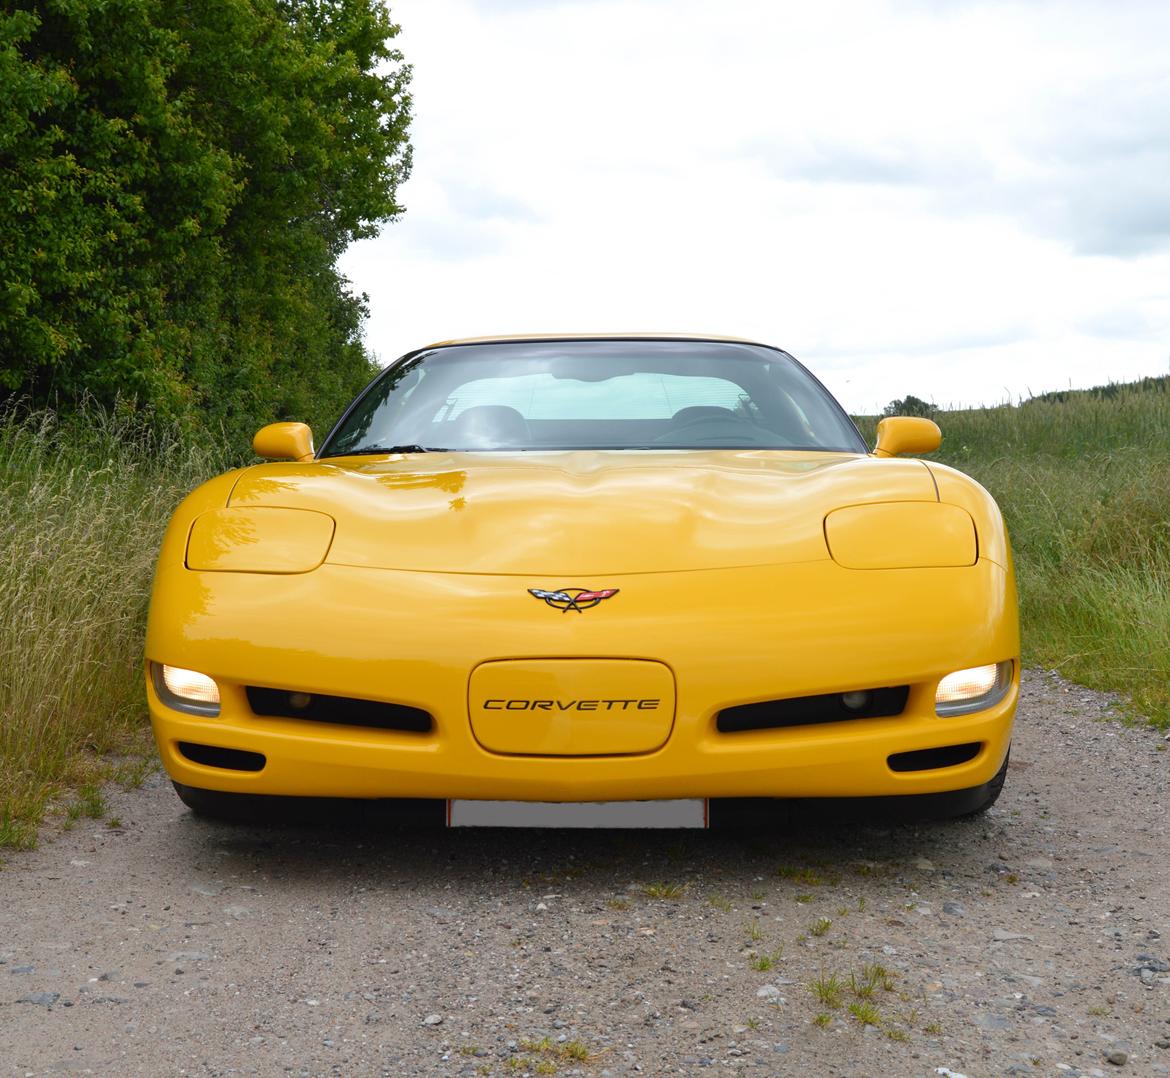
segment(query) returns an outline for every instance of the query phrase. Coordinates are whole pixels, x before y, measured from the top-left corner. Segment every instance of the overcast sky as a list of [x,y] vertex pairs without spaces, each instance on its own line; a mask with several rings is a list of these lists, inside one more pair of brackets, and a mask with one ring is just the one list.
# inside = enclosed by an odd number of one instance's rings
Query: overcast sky
[[968,405],[1170,371],[1170,2],[1126,0],[997,3],[957,0],[720,0],[398,0],[390,5],[413,69],[415,173],[399,194],[408,212],[378,238],[351,247],[341,267],[372,304],[366,340],[381,362],[434,340],[502,332],[675,331],[745,336],[784,347],[811,367],[852,412],[871,411],[908,392],[943,404]]

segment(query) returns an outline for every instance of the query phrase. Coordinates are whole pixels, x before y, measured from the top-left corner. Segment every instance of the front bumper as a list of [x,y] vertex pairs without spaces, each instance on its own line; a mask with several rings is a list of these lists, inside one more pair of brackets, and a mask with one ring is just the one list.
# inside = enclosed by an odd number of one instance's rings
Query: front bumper
[[[532,599],[527,590],[550,582],[511,576],[415,573],[329,565],[299,576],[159,570],[147,638],[147,658],[206,672],[221,685],[222,711],[215,719],[186,715],[163,705],[146,679],[151,718],[169,776],[184,785],[219,791],[307,796],[586,801],[674,798],[847,797],[934,793],[975,787],[993,778],[1006,756],[1017,699],[1019,664],[1008,696],[987,711],[944,720],[933,713],[937,679],[953,670],[1019,656],[1015,593],[1011,573],[983,559],[973,567],[854,572],[829,562],[605,578],[621,594],[587,613],[562,613]],[[475,740],[469,720],[468,686],[473,670],[484,662],[536,658],[641,658],[665,664],[674,674],[677,702],[668,739],[652,752],[608,756],[515,756],[490,752]],[[909,699],[902,715],[781,729],[719,733],[717,712],[738,703],[909,684]],[[423,708],[435,718],[425,735],[256,716],[247,704],[246,685],[374,699]],[[909,772],[891,771],[889,755],[962,743],[978,743],[977,755],[956,766]],[[178,751],[180,741],[264,754],[263,769],[247,773],[197,764]]]

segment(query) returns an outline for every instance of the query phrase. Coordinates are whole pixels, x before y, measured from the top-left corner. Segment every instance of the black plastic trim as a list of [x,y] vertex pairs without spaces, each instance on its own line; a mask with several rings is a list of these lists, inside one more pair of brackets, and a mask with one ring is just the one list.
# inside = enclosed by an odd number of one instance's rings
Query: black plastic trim
[[266,766],[266,757],[262,754],[244,750],[180,741],[177,746],[181,754],[191,761],[205,766],[228,770],[247,772],[259,772]]
[[842,693],[835,693],[766,701],[727,708],[718,713],[715,726],[722,734],[752,730],[785,728],[876,717],[899,716],[905,709],[909,693],[909,685],[865,690],[870,698],[864,707],[853,709],[845,705]]
[[[245,691],[253,714],[264,717],[283,717],[322,723],[414,732],[429,732],[433,726],[432,716],[424,710],[406,705],[363,699],[320,694],[304,694],[289,690],[248,686]],[[294,707],[294,698],[304,695],[308,702],[302,707]]]
[[891,770],[900,773],[932,770],[957,766],[968,762],[976,757],[982,749],[982,743],[975,742],[958,744],[927,749],[898,753],[888,756],[887,763]]

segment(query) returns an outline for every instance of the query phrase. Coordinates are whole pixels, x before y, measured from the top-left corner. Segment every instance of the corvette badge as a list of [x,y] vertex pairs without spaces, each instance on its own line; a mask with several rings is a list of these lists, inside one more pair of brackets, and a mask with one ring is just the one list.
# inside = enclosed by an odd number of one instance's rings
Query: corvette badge
[[559,610],[563,613],[572,610],[580,613],[617,594],[620,589],[589,590],[571,587],[554,590],[528,589],[532,596]]

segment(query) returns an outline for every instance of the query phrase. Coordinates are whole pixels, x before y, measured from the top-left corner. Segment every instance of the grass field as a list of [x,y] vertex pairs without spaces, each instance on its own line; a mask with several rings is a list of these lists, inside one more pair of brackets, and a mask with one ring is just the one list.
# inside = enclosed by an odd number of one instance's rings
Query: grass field
[[[174,504],[197,482],[237,462],[226,449],[192,445],[176,437],[143,438],[115,419],[98,415],[60,427],[49,414],[0,419],[0,846],[30,846],[47,811],[67,822],[79,815],[101,815],[97,782],[112,777],[133,777],[149,754],[141,680],[142,637],[150,578],[161,533]],[[944,445],[937,457],[975,476],[997,497],[1008,519],[1019,573],[1027,663],[1058,669],[1073,680],[1124,694],[1136,713],[1163,727],[1170,723],[1170,390],[1165,379],[1099,393],[1072,393],[1010,407],[940,413]],[[861,423],[872,442],[873,419]]]
[[62,429],[51,415],[0,416],[0,748],[0,846],[24,847],[35,842],[36,828],[50,803],[66,822],[80,815],[100,815],[99,782],[111,778],[130,778],[141,766],[143,748],[148,748],[141,678],[143,628],[153,564],[165,524],[178,499],[201,479],[229,465],[226,456],[170,438],[133,437],[127,425],[97,413]]

